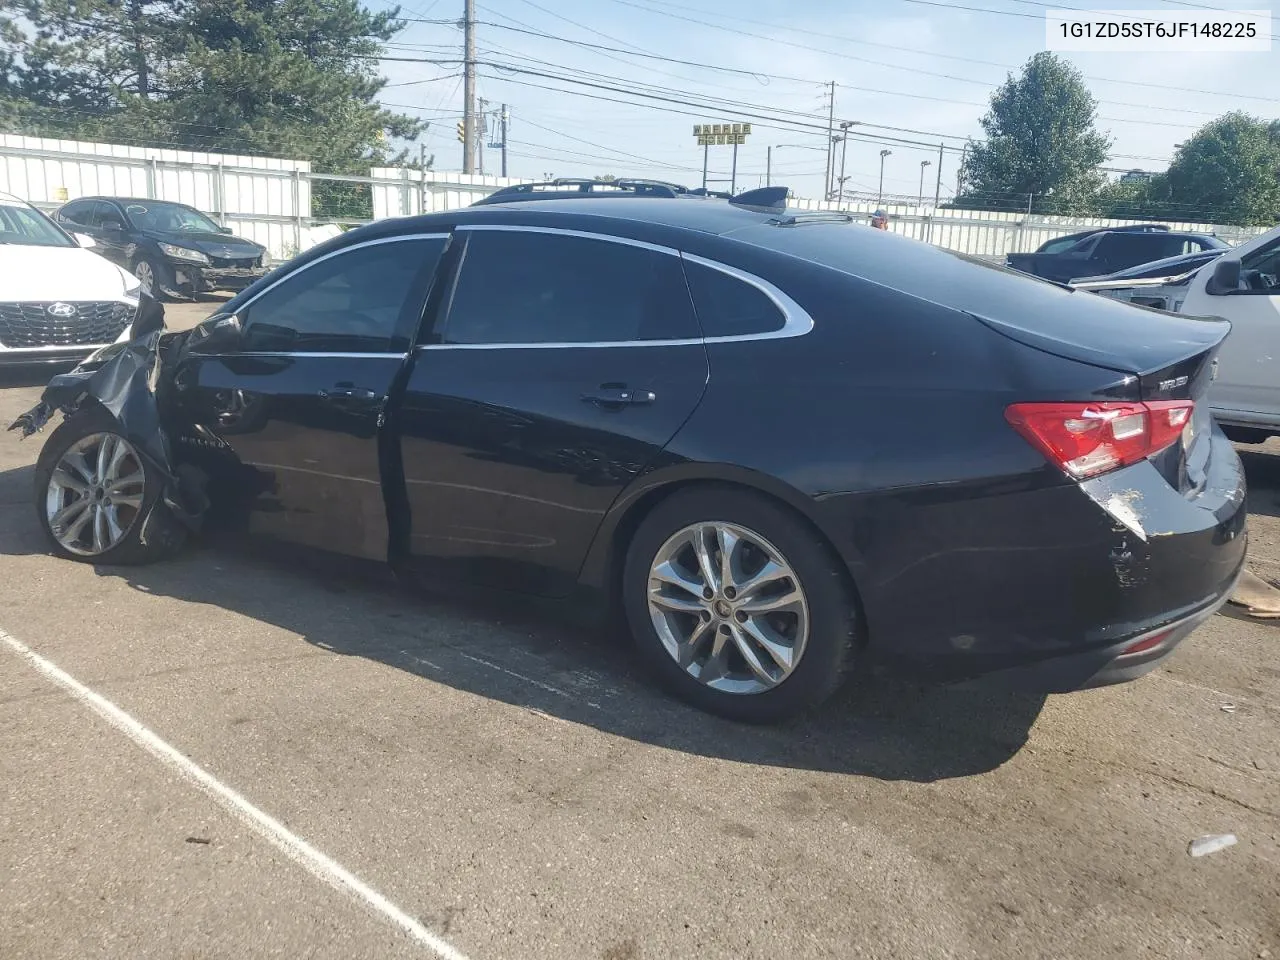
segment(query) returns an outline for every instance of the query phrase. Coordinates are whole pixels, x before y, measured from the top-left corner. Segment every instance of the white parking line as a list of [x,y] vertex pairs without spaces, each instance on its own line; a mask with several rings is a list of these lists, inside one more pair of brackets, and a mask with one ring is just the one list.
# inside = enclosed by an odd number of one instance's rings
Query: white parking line
[[352,873],[301,838],[187,757],[123,710],[1,629],[0,640],[44,676],[67,690],[79,701],[100,716],[132,741],[211,797],[239,820],[275,846],[314,877],[353,896],[400,928],[416,942],[444,960],[466,960],[465,956]]

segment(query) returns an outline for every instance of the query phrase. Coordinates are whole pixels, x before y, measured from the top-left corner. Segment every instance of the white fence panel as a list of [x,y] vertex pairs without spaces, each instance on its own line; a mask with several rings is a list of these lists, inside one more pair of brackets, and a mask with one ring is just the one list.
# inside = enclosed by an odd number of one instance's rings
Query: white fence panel
[[306,225],[310,211],[310,165],[308,161],[160,149],[0,134],[0,189],[48,210],[83,196],[101,195],[170,200],[188,204],[213,215],[237,234],[264,244],[276,258],[291,255],[306,247]]

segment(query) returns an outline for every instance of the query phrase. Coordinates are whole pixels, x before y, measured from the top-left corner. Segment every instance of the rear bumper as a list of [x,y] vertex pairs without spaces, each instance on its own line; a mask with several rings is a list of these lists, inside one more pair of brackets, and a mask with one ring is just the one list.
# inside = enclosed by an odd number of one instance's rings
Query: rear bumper
[[[1206,477],[1200,491],[1187,495],[1173,488],[1152,464],[1146,461],[1091,481],[977,496],[959,490],[940,503],[934,491],[923,491],[915,504],[876,506],[876,541],[862,554],[869,576],[855,577],[862,595],[871,652],[912,673],[940,680],[1005,677],[1027,687],[1056,692],[1127,680],[1153,669],[1181,640],[1227,601],[1243,568],[1247,543],[1244,473],[1237,453],[1219,429],[1213,428]],[[1169,630],[1155,646],[1138,654],[1124,653],[1134,642]]]
[[1030,692],[1061,693],[1128,682],[1139,678],[1156,669],[1173,654],[1179,644],[1227,603],[1239,577],[1238,573],[1230,586],[1206,607],[1186,617],[1151,629],[1112,645],[995,672],[984,678],[984,686]]

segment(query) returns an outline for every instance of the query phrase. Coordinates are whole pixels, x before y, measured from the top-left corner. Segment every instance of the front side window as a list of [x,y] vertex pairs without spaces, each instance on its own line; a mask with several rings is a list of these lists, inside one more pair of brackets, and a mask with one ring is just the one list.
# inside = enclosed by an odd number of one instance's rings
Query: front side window
[[1241,261],[1242,278],[1248,289],[1273,295],[1280,294],[1280,239],[1243,257]]
[[29,207],[4,203],[0,205],[0,244],[60,247],[75,246],[72,241],[44,215]]
[[457,344],[611,343],[696,338],[700,335],[677,255],[609,240],[538,231],[514,230],[468,230],[467,244],[444,330],[444,343]]
[[418,279],[435,270],[445,244],[444,238],[423,238],[373,244],[342,252],[297,271],[252,301],[240,314],[244,329],[242,349],[248,352],[339,352],[370,353],[389,352],[399,330],[408,334],[400,319]]

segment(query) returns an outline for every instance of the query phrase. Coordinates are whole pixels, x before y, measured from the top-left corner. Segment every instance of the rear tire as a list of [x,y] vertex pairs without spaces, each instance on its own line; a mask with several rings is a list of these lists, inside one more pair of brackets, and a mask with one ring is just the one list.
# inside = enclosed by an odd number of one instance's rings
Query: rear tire
[[745,490],[719,487],[681,491],[658,505],[642,522],[627,551],[621,592],[628,624],[642,658],[669,690],[696,707],[739,721],[758,723],[776,722],[819,705],[841,687],[852,664],[856,640],[856,601],[841,562],[802,520],[772,500]]
[[94,404],[69,417],[51,433],[38,458],[34,479],[37,517],[55,555],[72,560],[97,564],[135,565],[157,561],[173,554],[185,541],[186,531],[160,498],[164,479],[157,469],[141,457],[120,431],[119,423],[104,409]]
[[1233,442],[1248,444],[1258,444],[1265,443],[1273,434],[1269,431],[1263,429],[1232,426],[1223,425],[1222,429],[1226,437]]

